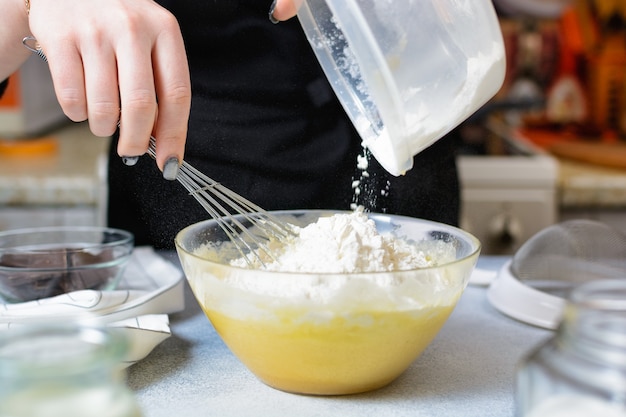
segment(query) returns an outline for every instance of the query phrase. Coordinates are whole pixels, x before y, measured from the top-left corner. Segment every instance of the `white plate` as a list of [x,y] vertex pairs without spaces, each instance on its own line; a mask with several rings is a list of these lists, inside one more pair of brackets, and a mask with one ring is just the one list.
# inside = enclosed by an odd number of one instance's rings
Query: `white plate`
[[139,247],[134,250],[117,289],[110,291],[82,290],[44,299],[20,303],[3,303],[0,298],[0,331],[5,331],[24,324],[73,320],[90,324],[103,325],[125,331],[131,343],[131,348],[123,363],[128,365],[142,359],[171,334],[168,314],[180,311],[184,308],[184,275],[180,269],[160,256],[151,247]]

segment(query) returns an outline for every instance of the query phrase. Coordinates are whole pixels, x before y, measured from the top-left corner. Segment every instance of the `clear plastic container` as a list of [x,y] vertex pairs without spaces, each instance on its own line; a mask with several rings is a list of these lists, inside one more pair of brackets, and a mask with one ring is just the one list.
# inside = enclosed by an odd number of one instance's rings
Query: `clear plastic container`
[[384,168],[394,175],[400,175],[412,167],[414,156],[453,129],[495,95],[503,82],[505,69],[505,56],[501,30],[491,0],[303,0],[297,16],[329,81],[364,142]]
[[577,287],[572,293],[566,306],[563,319],[554,337],[532,352],[520,364],[517,375],[516,396],[516,417],[581,417],[585,416],[609,417],[626,416],[626,280],[616,279],[593,281]]
[[68,324],[64,326],[26,326],[0,331],[0,417],[140,417],[141,413],[133,394],[126,385],[121,361],[128,348],[127,339],[121,334],[100,329]]

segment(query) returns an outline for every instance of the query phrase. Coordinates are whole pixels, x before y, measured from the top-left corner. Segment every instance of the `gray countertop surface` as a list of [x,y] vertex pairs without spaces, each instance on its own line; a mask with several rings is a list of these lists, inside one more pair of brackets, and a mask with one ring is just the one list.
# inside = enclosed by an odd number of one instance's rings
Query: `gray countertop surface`
[[[144,417],[201,416],[296,416],[300,417],[313,416],[390,416],[501,417],[514,415],[514,384],[515,366],[523,356],[553,333],[521,323],[501,314],[490,305],[486,297],[487,287],[469,285],[454,312],[433,342],[399,379],[384,388],[368,393],[338,397],[306,396],[287,393],[268,387],[254,377],[228,350],[194,300],[190,290],[186,287],[186,309],[171,316],[172,336],[161,344],[146,358],[129,369],[128,381],[144,411]],[[508,258],[484,256],[479,259],[481,269],[497,271]],[[165,256],[176,262],[175,254],[167,252]]]

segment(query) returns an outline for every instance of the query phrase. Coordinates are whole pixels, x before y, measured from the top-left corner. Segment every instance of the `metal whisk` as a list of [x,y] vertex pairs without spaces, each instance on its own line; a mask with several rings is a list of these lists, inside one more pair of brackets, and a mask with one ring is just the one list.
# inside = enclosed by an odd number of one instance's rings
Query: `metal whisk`
[[[217,223],[249,266],[253,265],[255,260],[262,265],[264,264],[260,251],[271,259],[275,259],[266,244],[269,240],[286,238],[294,233],[293,228],[289,225],[282,222],[260,207],[202,173],[184,160],[179,167],[177,179],[185,188],[200,204]],[[152,158],[156,158],[155,138],[151,136],[148,153]],[[247,227],[243,222],[251,224]]]

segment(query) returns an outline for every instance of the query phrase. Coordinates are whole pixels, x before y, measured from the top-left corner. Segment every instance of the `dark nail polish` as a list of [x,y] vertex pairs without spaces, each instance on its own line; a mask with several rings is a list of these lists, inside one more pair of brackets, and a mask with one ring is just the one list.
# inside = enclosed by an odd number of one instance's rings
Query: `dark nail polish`
[[170,157],[166,162],[164,166],[163,173],[163,179],[174,181],[177,177],[179,167],[179,163],[178,158],[174,157]]
[[269,20],[274,24],[278,24],[280,21],[275,18],[274,19],[273,13],[275,9],[277,0],[273,0],[269,10]]
[[133,166],[138,162],[139,156],[124,156],[122,157],[122,161],[125,165],[129,166]]

